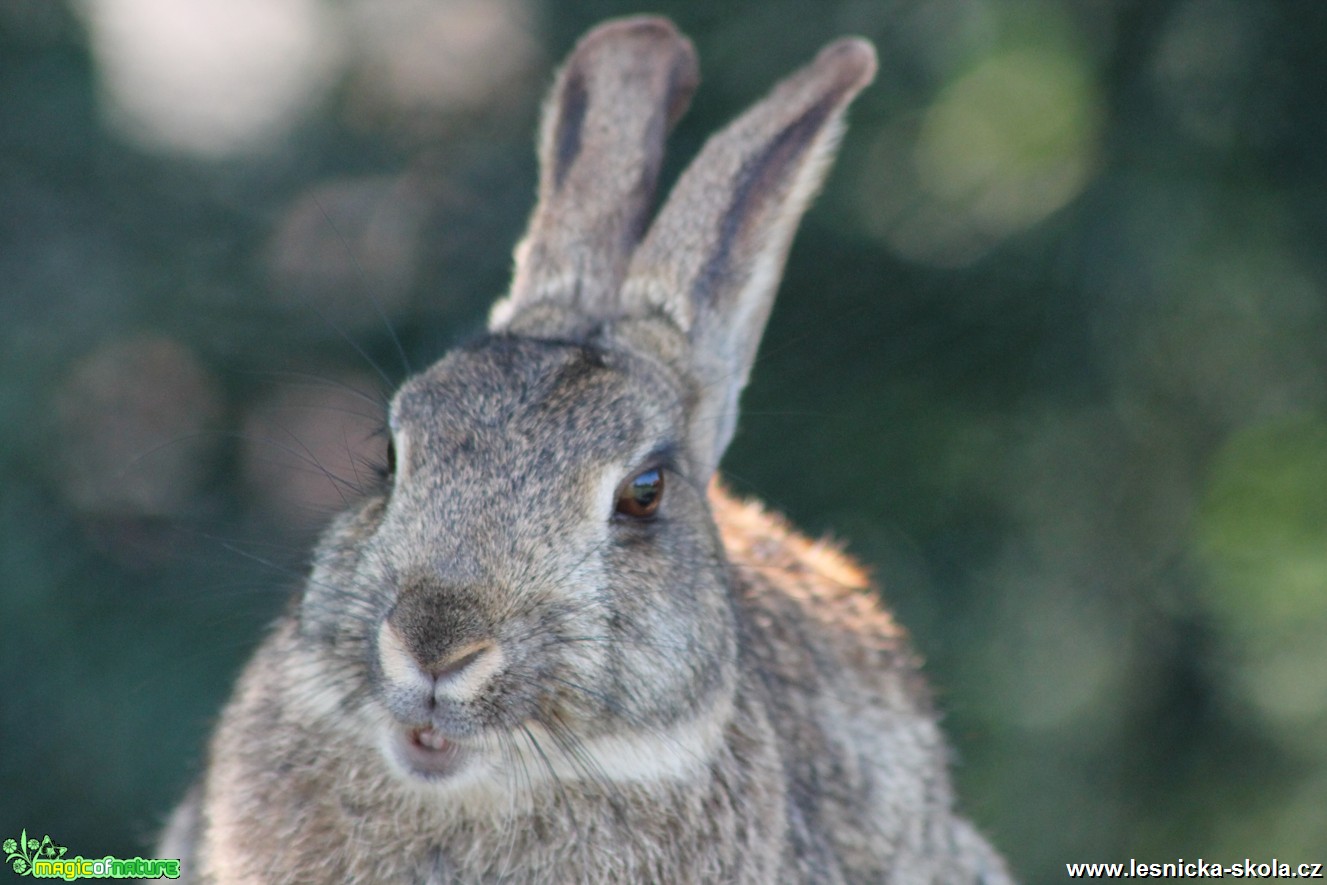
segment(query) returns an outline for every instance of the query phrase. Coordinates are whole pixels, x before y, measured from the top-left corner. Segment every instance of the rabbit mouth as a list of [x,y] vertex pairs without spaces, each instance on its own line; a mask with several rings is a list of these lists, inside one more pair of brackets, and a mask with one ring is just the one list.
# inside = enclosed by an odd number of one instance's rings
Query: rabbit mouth
[[466,748],[431,726],[395,730],[390,743],[391,756],[406,772],[414,776],[430,780],[450,778],[465,767],[471,754]]

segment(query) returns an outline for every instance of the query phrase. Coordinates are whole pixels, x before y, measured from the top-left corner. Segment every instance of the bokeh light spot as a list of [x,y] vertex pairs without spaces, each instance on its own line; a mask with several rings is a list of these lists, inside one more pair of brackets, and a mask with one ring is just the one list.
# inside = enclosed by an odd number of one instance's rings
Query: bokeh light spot
[[903,123],[884,132],[876,144],[863,197],[867,222],[896,252],[906,258],[943,266],[968,264],[1006,238],[1032,226],[1073,200],[1090,179],[1094,166],[1100,127],[1099,101],[1086,63],[1074,53],[1047,48],[1018,49],[992,54],[950,84],[916,124]]
[[91,47],[99,68],[104,103],[111,121],[127,139],[152,149],[216,158],[251,152],[272,142],[299,122],[302,113],[322,94],[338,67],[339,42],[333,20],[317,0],[85,0],[80,7],[90,26]]
[[512,101],[512,83],[530,72],[540,52],[531,30],[531,15],[525,0],[409,0],[387,4],[359,0],[347,9],[357,60],[356,86],[362,93],[359,107],[377,117],[389,112],[470,111]]
[[1215,456],[1200,511],[1197,551],[1211,574],[1203,599],[1235,643],[1247,667],[1241,675],[1251,702],[1274,719],[1296,721],[1309,717],[1322,721],[1327,707],[1327,609],[1327,419],[1304,416],[1256,424],[1233,434]]
[[377,486],[376,470],[385,463],[386,442],[384,401],[371,379],[357,374],[282,383],[249,410],[242,423],[242,469],[265,516],[293,538],[321,527],[330,516],[342,510]]
[[928,114],[919,139],[917,160],[922,186],[936,198],[960,209],[965,208],[974,225],[995,235],[1028,227],[1076,196],[1086,177],[1095,138],[1096,116],[1084,71],[1074,58],[1062,55],[1019,51],[989,59],[952,86]]
[[1161,34],[1153,62],[1152,78],[1159,103],[1185,133],[1200,141],[1217,146],[1232,145],[1249,130],[1247,118],[1260,115],[1256,104],[1265,73],[1250,77],[1251,69],[1258,67],[1259,15],[1248,16],[1246,7],[1235,0],[1192,0],[1179,6],[1170,14]]
[[420,260],[421,228],[428,208],[409,177],[372,176],[324,182],[299,195],[285,211],[271,238],[267,259],[274,301],[306,316],[310,311],[343,332],[368,330],[379,331],[406,306]]
[[54,401],[58,473],[55,478],[66,499],[84,517],[178,517],[192,505],[218,446],[217,424],[224,410],[218,386],[186,347],[168,337],[146,336],[111,341],[77,363],[59,386]]
[[1292,223],[1279,208],[1245,197],[1237,214],[1220,201],[1196,207],[1189,222],[1172,221],[1169,238],[1154,256],[1146,246],[1129,282],[1121,286],[1115,297],[1137,300],[1125,325],[1100,327],[1102,359],[1120,379],[1119,397],[1136,405],[1150,403],[1178,404],[1230,428],[1325,405],[1320,329],[1324,318],[1324,301],[1308,266],[1291,251]]

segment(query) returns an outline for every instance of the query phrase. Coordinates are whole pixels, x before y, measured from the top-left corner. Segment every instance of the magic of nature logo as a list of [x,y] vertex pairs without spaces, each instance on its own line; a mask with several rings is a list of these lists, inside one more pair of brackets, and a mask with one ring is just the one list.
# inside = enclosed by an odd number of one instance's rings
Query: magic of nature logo
[[180,874],[180,859],[124,858],[109,855],[96,858],[86,858],[82,856],[67,857],[67,847],[56,843],[47,835],[37,838],[28,834],[25,828],[18,838],[6,838],[1,846],[6,855],[5,863],[9,865],[14,873],[40,878],[62,879],[68,881],[84,878],[142,879],[163,878],[177,879]]

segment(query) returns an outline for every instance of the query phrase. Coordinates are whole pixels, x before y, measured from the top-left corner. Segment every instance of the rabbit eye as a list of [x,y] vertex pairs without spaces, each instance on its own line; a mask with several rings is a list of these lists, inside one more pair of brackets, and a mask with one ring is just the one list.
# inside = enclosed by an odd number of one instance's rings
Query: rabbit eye
[[615,513],[635,519],[648,519],[654,516],[659,506],[663,494],[664,482],[662,469],[656,467],[641,472],[628,480],[620,490],[615,508]]
[[395,478],[397,464],[396,461],[396,449],[393,441],[389,438],[387,444],[385,459],[385,465],[383,469],[384,477],[388,482]]

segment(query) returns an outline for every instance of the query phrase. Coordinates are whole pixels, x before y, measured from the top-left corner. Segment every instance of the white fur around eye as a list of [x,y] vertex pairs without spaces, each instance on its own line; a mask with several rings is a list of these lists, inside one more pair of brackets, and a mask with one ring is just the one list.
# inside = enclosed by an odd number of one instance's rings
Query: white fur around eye
[[611,517],[615,510],[618,491],[630,468],[626,467],[613,466],[604,471],[600,476],[595,494],[595,513],[601,515],[606,520]]
[[386,423],[386,432],[390,445],[395,449],[395,476],[398,481],[403,477],[411,460],[412,447],[408,436],[402,432],[401,423],[396,413],[396,402],[394,401],[389,407]]

